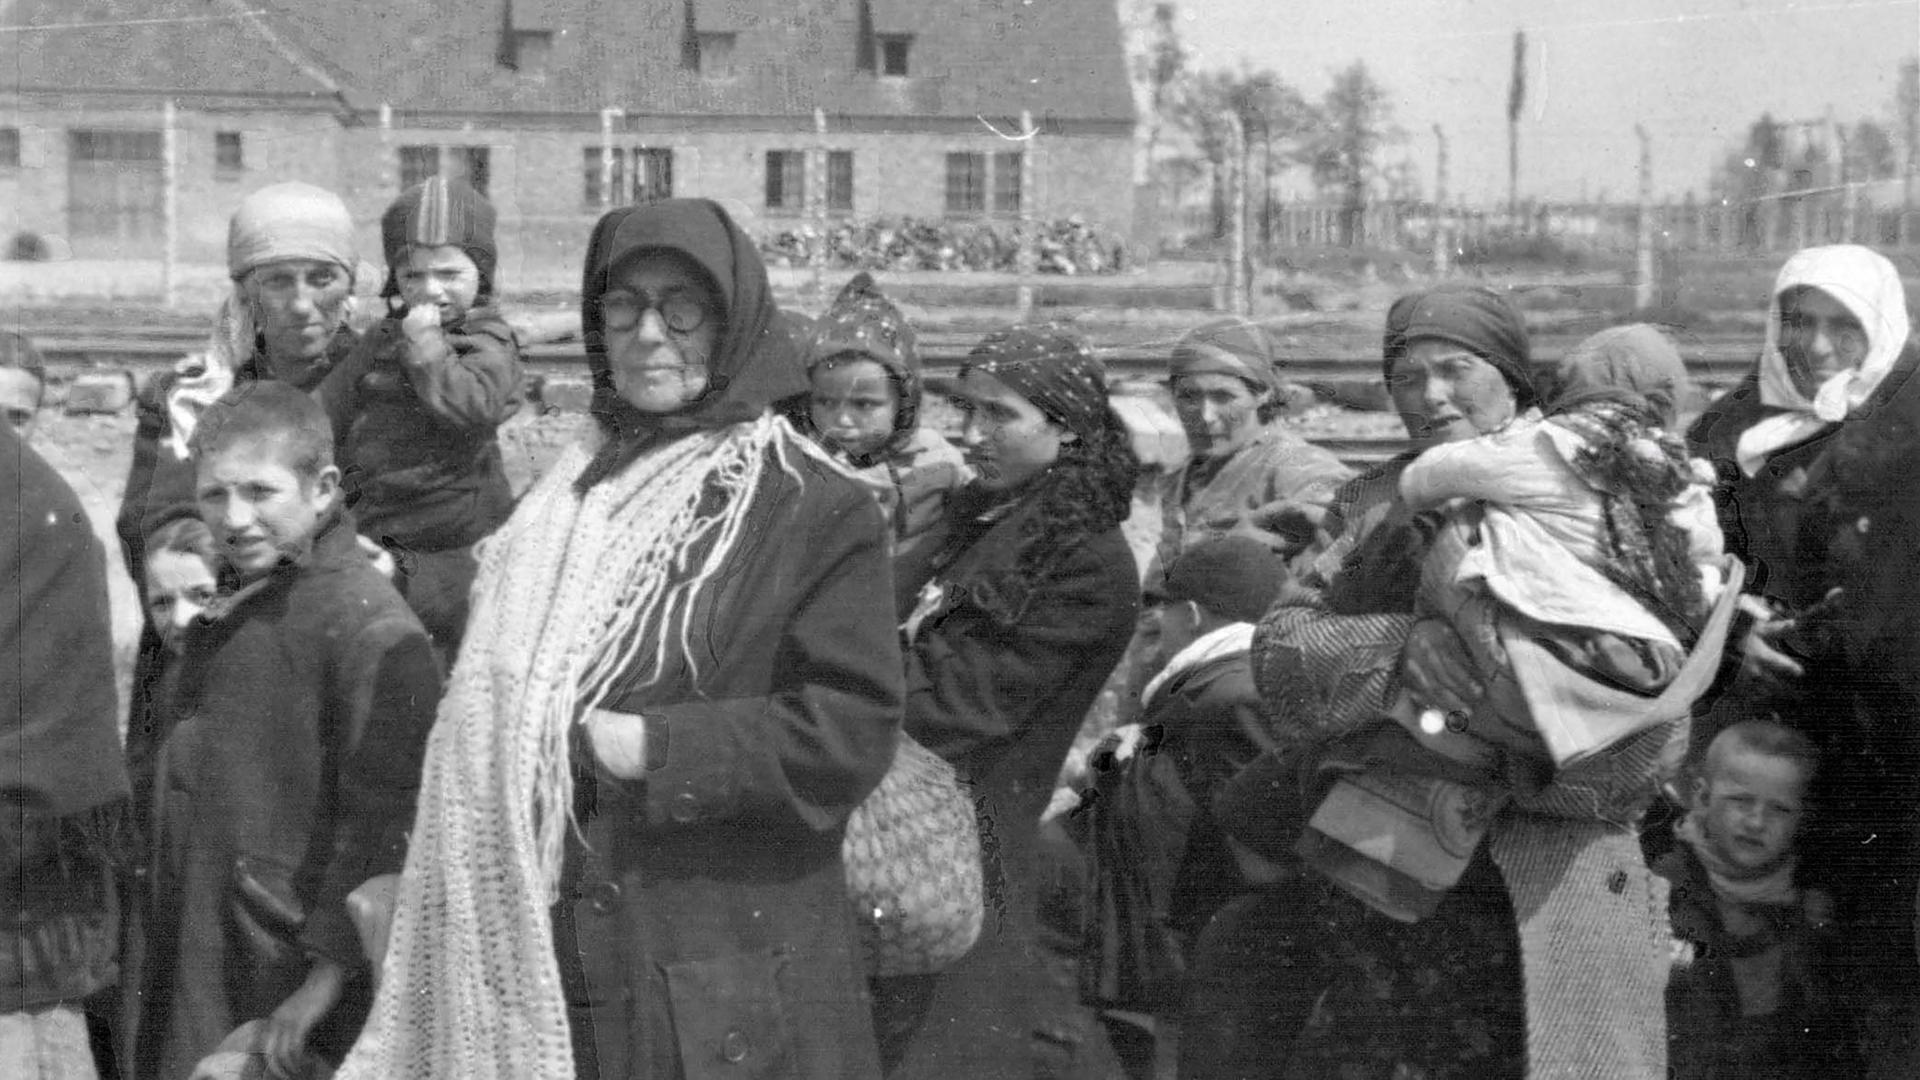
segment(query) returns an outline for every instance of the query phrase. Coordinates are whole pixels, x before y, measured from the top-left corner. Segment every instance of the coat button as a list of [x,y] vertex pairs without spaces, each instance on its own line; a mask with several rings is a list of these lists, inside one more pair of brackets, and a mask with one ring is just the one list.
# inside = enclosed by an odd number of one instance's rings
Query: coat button
[[607,916],[616,910],[622,891],[619,885],[613,882],[600,882],[593,886],[589,895],[589,904],[596,913]]
[[747,1057],[749,1050],[749,1044],[747,1038],[740,1030],[735,1029],[727,1031],[722,1040],[722,1055],[727,1062],[737,1064],[741,1062]]
[[669,814],[675,821],[686,823],[694,821],[699,815],[699,802],[695,795],[690,792],[682,792],[674,797]]
[[1629,882],[1629,876],[1625,870],[1616,870],[1607,878],[1607,886],[1610,891],[1617,895],[1624,892]]

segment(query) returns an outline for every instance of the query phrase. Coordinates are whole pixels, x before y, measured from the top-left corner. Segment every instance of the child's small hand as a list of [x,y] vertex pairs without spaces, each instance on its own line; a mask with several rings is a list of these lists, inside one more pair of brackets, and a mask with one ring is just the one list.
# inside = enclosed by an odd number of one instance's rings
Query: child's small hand
[[426,340],[437,333],[441,326],[441,312],[439,306],[432,304],[422,304],[411,307],[401,321],[402,330],[410,341]]

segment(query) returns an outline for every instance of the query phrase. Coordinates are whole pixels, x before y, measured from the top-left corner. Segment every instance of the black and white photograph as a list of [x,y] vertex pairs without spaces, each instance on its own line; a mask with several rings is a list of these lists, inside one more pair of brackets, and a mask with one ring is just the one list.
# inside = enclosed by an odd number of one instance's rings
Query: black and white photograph
[[51,1080],[1907,1080],[1920,1076],[1920,14],[1915,0],[0,0],[0,1079]]

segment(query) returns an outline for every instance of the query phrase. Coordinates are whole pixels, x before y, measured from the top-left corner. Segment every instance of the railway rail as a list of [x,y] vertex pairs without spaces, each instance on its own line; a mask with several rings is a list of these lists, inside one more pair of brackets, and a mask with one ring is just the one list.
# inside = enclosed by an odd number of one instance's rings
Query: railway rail
[[[54,374],[70,377],[86,372],[125,371],[137,385],[204,345],[205,331],[147,326],[63,328],[37,326],[26,328]],[[1330,400],[1361,407],[1385,405],[1379,386],[1379,356],[1321,354],[1285,356],[1280,361],[1284,377]],[[1736,382],[1752,364],[1756,345],[1749,335],[1681,341],[1680,349],[1694,378],[1706,389],[1715,390]],[[576,339],[533,344],[523,351],[533,385],[585,381],[585,351]],[[1150,345],[1120,345],[1098,349],[1118,383],[1157,383],[1165,369],[1167,349]],[[922,333],[918,344],[932,384],[937,385],[956,372],[978,334]],[[1404,438],[1315,435],[1309,438],[1355,466],[1386,460],[1407,448]],[[1574,337],[1541,336],[1535,339],[1535,356],[1545,362],[1559,357],[1579,339]]]

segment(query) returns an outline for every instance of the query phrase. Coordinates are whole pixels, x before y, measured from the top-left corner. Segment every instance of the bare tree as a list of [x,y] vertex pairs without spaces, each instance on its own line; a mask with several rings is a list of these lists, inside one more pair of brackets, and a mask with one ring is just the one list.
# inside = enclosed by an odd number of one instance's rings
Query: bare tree
[[1357,61],[1336,75],[1319,108],[1319,124],[1309,159],[1315,182],[1341,199],[1341,241],[1348,247],[1364,241],[1364,218],[1373,185],[1379,173],[1379,151],[1399,137],[1391,122],[1391,105],[1385,88],[1373,79],[1364,62]]

